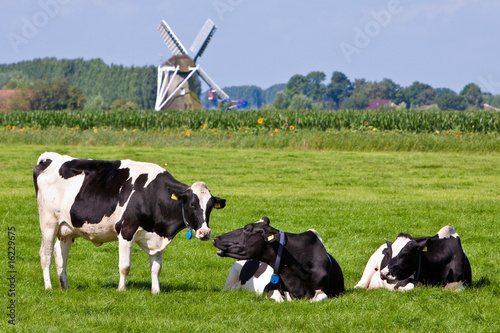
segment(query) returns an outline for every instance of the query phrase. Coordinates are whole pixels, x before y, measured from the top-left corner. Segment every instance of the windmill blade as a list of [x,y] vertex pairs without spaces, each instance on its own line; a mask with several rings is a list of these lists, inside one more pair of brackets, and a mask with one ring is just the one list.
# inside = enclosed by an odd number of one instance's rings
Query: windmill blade
[[218,96],[223,99],[229,99],[229,96],[213,81],[199,65],[197,65],[199,74],[201,77],[207,84],[211,89],[215,90]]
[[172,30],[164,20],[163,20],[158,27],[158,32],[159,30],[160,34],[167,46],[170,50],[174,56],[182,55],[186,55],[188,53],[187,51],[175,34],[174,34]]
[[211,39],[215,33],[217,28],[213,21],[209,18],[205,23],[195,39],[189,50],[195,55],[193,59],[196,63],[197,58],[201,56],[205,50]]

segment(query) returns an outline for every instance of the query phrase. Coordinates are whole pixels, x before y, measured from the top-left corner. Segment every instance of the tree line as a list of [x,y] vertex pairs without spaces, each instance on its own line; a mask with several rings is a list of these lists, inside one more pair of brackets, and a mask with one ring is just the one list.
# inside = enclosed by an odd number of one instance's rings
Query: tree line
[[[127,67],[119,65],[107,65],[100,59],[84,60],[80,58],[71,60],[51,58],[43,58],[11,64],[0,64],[0,89],[16,89],[19,93],[10,98],[10,109],[24,110],[97,109],[153,109],[156,97],[157,73],[157,66]],[[279,109],[365,109],[371,99],[389,100],[400,109],[428,108],[446,110],[464,110],[470,108],[481,108],[484,103],[500,108],[500,96],[482,92],[479,86],[473,83],[466,85],[459,93],[447,88],[434,88],[424,83],[416,82],[405,88],[387,78],[379,82],[362,79],[351,80],[342,72],[334,71],[329,81],[325,73],[318,71],[314,71],[304,76],[299,74],[292,76],[286,84],[277,84],[265,89],[254,86],[236,86],[223,88],[232,99],[247,101],[247,108],[258,109],[263,107]],[[196,90],[205,109],[217,108],[217,104],[209,102],[205,92],[201,93],[201,84],[197,78]]]
[[326,83],[326,74],[319,71],[313,71],[306,75],[294,75],[288,82],[285,89],[277,94],[273,104],[276,109],[363,109],[367,107],[371,99],[390,100],[397,108],[406,109],[431,108],[445,110],[454,110],[477,109],[482,108],[485,102],[493,106],[500,107],[500,96],[482,92],[479,86],[473,83],[467,84],[458,94],[449,88],[436,88],[424,83],[416,82],[405,88],[386,78],[379,82],[362,79],[349,80],[344,73],[337,71],[333,72],[330,80]]
[[[135,67],[125,67],[121,65],[107,65],[100,59],[84,60],[80,58],[71,60],[51,58],[43,58],[11,64],[0,64],[0,88],[9,89],[17,89],[27,91],[24,95],[34,95],[43,96],[47,94],[41,104],[28,102],[24,104],[31,104],[32,109],[37,110],[51,109],[55,110],[67,108],[74,109],[107,109],[113,106],[123,106],[144,109],[153,109],[156,96],[157,68],[153,66]],[[65,90],[71,90],[73,94],[79,94],[80,102],[76,104],[66,103],[66,99],[75,97],[64,95]],[[54,101],[56,89],[61,89],[60,101]]]

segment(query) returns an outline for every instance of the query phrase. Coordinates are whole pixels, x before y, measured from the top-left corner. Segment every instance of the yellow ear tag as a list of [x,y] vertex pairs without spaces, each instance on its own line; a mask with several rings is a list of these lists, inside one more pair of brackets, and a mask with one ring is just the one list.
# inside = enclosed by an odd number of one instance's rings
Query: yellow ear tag
[[176,200],[178,200],[178,197],[174,194],[172,194],[171,197],[171,199]]
[[275,236],[273,235],[269,235],[271,236],[268,236],[267,240],[269,241],[273,240]]
[[218,203],[217,203],[213,206],[217,209],[220,209],[221,205]]
[[427,247],[425,246],[422,250],[422,252],[427,252]]

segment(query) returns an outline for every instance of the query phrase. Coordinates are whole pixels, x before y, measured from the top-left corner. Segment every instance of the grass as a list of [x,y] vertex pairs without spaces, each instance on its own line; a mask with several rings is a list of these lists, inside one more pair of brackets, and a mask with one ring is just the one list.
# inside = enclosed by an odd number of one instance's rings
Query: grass
[[70,146],[80,145],[89,146],[99,146],[104,145],[125,146],[168,147],[220,148],[231,149],[247,148],[258,149],[263,148],[278,149],[362,151],[394,151],[433,152],[440,151],[447,152],[500,153],[500,134],[496,133],[479,134],[448,131],[437,133],[416,133],[397,131],[388,131],[368,130],[364,131],[338,130],[325,131],[315,130],[269,130],[252,133],[243,130],[209,129],[170,129],[162,131],[142,131],[134,129],[129,129],[125,131],[102,128],[96,128],[91,130],[50,128],[43,130],[24,128],[10,129],[0,128],[0,142],[15,144],[34,144],[53,145],[62,144]]
[[[16,332],[78,332],[82,331],[129,332],[170,331],[186,332],[281,331],[285,332],[366,331],[498,332],[500,328],[500,275],[499,260],[500,154],[456,151],[421,152],[316,150],[293,147],[259,149],[230,147],[229,140],[221,147],[158,144],[134,146],[133,142],[126,141],[109,146],[98,140],[92,144],[80,142],[58,144],[56,139],[30,143],[22,139],[0,144],[0,219],[5,254],[8,225],[16,227]],[[190,241],[180,234],[165,250],[160,281],[162,292],[158,295],[150,295],[150,275],[147,255],[135,246],[126,292],[118,292],[118,243],[109,243],[97,248],[89,242],[77,238],[71,250],[68,267],[69,290],[44,291],[39,258],[40,234],[31,171],[38,156],[47,149],[81,158],[108,159],[128,158],[156,163],[167,168],[176,178],[188,184],[201,180],[207,182],[213,194],[227,199],[227,208],[212,212],[211,227],[215,236],[268,216],[275,227],[291,232],[301,232],[313,227],[320,233],[327,249],[339,262],[343,270],[347,292],[340,297],[315,304],[299,301],[278,304],[249,292],[220,292],[234,259],[216,257],[216,250],[210,242]],[[460,293],[425,287],[403,293],[380,290],[353,290],[371,253],[387,239],[393,241],[399,232],[407,232],[415,236],[433,235],[445,224],[452,224],[458,232],[473,269],[473,286]],[[12,329],[3,315],[0,331]],[[8,284],[2,279],[1,294],[7,295]],[[56,271],[52,268],[52,283],[57,286]],[[3,260],[3,272],[7,271],[6,253]],[[4,312],[9,299],[2,297]],[[1,139],[13,134],[2,133]]]

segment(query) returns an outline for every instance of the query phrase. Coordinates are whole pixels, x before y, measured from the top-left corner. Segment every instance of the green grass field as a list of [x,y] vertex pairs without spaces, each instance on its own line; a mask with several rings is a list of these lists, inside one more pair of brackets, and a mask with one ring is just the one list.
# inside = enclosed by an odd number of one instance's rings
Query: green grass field
[[[269,149],[194,146],[189,144],[166,147],[148,147],[147,142],[142,144],[113,142],[111,147],[95,141],[58,144],[53,141],[14,139],[5,133],[0,136],[7,139],[0,146],[0,219],[3,249],[1,293],[2,297],[0,331],[37,332],[73,332],[88,331],[111,332],[272,332],[365,332],[500,332],[500,224],[500,156],[497,152],[477,153],[467,151],[405,152],[317,150],[285,147]],[[278,304],[262,296],[240,291],[220,292],[234,259],[218,257],[212,243],[186,239],[181,233],[165,250],[160,281],[162,293],[151,296],[148,256],[135,245],[126,292],[118,292],[118,243],[108,243],[98,248],[79,238],[71,249],[68,266],[69,290],[45,291],[39,257],[40,235],[35,194],[32,182],[32,169],[39,155],[46,150],[92,159],[132,159],[151,162],[164,166],[179,180],[188,184],[201,179],[206,182],[214,195],[227,199],[227,208],[212,212],[211,227],[215,236],[269,216],[273,226],[291,232],[301,232],[313,227],[319,232],[327,249],[339,261],[344,273],[346,292],[340,297],[313,304],[303,300]],[[369,257],[385,240],[394,240],[401,231],[417,236],[433,235],[446,224],[451,224],[459,234],[473,269],[473,286],[461,292],[425,287],[403,293],[383,290],[353,290]],[[8,264],[8,227],[15,227],[15,297],[9,297]],[[16,326],[8,324],[8,307],[12,298],[16,305]],[[57,287],[56,271],[52,266],[52,284]]]

